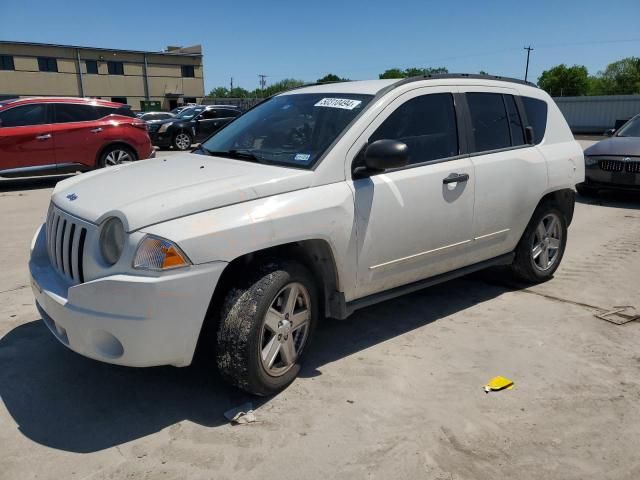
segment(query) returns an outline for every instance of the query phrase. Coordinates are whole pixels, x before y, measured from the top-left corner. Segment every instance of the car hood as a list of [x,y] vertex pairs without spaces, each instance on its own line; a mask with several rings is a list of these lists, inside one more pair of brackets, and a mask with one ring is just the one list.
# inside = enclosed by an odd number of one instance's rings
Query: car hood
[[606,155],[619,156],[640,156],[640,137],[613,137],[601,141],[593,145],[585,150],[585,155],[594,156]]
[[112,216],[120,217],[127,231],[134,231],[146,226],[199,212],[310,187],[313,175],[312,171],[260,164],[231,159],[186,153],[169,157],[135,162],[85,173],[58,183],[52,195],[52,201],[61,209],[79,218],[98,224]]

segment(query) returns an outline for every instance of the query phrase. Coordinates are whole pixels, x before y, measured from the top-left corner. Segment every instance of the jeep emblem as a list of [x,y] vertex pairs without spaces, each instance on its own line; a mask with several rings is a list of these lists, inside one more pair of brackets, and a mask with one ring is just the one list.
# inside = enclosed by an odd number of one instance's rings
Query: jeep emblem
[[70,201],[74,201],[79,197],[74,193],[72,193],[66,196],[66,198]]

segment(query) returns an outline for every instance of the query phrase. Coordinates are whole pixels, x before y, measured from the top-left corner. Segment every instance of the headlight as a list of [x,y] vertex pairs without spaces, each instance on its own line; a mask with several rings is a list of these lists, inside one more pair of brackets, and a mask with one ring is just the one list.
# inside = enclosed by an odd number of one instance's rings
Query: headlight
[[117,217],[112,217],[103,223],[100,235],[100,250],[103,258],[107,264],[112,265],[118,261],[123,251],[125,239],[125,231],[122,223]]
[[191,265],[191,263],[187,257],[176,244],[165,239],[151,235],[146,235],[142,240],[138,246],[132,267],[139,269],[161,271]]
[[589,156],[586,156],[584,157],[585,161],[585,165],[588,166],[592,166],[597,164],[598,162],[598,160],[594,158]]
[[158,130],[158,133],[163,133],[167,131],[169,127],[170,123],[163,123]]

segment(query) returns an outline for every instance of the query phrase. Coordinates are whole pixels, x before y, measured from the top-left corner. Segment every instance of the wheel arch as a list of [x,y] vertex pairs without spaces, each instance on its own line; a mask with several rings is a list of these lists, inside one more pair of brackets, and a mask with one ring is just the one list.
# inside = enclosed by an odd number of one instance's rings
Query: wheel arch
[[111,141],[100,148],[95,159],[95,163],[94,167],[99,167],[99,163],[102,156],[106,150],[112,147],[117,146],[125,147],[133,152],[136,158],[136,160],[140,158],[140,155],[138,151],[134,146],[127,142],[123,140],[114,140],[116,141]]
[[575,205],[575,191],[570,188],[564,188],[547,193],[539,201],[534,212],[544,203],[550,202],[557,206],[564,215],[567,222],[568,227],[571,223],[573,218]]

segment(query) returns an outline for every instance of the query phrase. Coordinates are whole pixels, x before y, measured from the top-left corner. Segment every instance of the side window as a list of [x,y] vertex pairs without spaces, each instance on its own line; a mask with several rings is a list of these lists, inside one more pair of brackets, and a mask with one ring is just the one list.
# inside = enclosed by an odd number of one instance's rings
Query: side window
[[239,112],[238,112],[234,110],[230,110],[222,109],[224,110],[220,110],[219,115],[220,118],[231,118],[239,116]]
[[31,104],[29,105],[18,106],[1,113],[0,114],[1,127],[14,127],[36,125],[47,124],[46,104]]
[[95,120],[99,118],[99,114],[96,110],[96,108],[90,105],[70,104],[53,104],[55,123],[83,122]]
[[544,137],[546,130],[548,108],[547,103],[541,100],[529,97],[522,96],[521,99],[523,103],[527,119],[529,125],[533,127],[535,144],[539,144]]
[[454,103],[452,93],[438,93],[425,95],[414,98],[406,102],[399,107],[382,123],[369,139],[369,143],[382,139],[392,139],[405,143],[408,147],[410,159],[408,163],[413,164],[455,156],[459,154],[458,143],[458,136]]
[[14,60],[13,56],[9,55],[0,55],[0,70],[15,70]]
[[504,99],[506,106],[509,120],[509,124],[511,135],[512,145],[517,146],[524,145],[525,141],[522,123],[516,105],[513,95],[504,95]]
[[95,107],[94,107],[97,113],[97,118],[99,119],[115,113],[116,111],[115,109],[110,107],[97,106]]
[[182,77],[187,77],[187,78],[191,77],[191,78],[195,77],[195,73],[194,66],[190,65],[182,65],[181,68]]
[[206,110],[200,115],[199,119],[204,120],[218,118],[217,111],[215,110]]
[[495,93],[467,93],[466,95],[469,108],[472,126],[472,132],[475,143],[475,152],[481,152],[511,147],[511,142],[509,124],[502,95]]
[[[111,112],[113,114],[135,118],[137,118],[135,114],[128,105],[124,105],[120,107],[119,107]],[[125,98],[122,99],[126,100]]]

